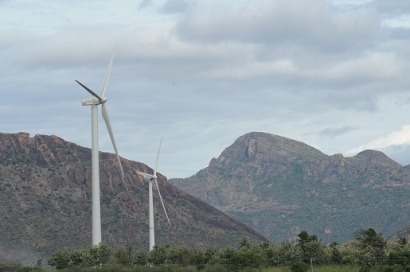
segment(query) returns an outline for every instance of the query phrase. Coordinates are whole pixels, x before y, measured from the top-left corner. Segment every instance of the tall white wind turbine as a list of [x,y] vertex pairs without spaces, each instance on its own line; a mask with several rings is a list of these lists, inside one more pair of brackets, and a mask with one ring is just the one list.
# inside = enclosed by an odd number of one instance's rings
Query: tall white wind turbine
[[98,95],[82,83],[76,80],[74,80],[93,96],[87,99],[82,99],[82,106],[91,106],[91,123],[92,127],[91,131],[92,135],[92,246],[98,246],[101,242],[101,220],[100,197],[99,159],[99,151],[98,128],[98,105],[102,105],[102,115],[104,120],[114,148],[120,168],[122,180],[125,185],[124,178],[124,174],[122,166],[116,145],[107,110],[104,104],[107,102],[106,93],[114,55],[112,54],[104,80],[102,89],[101,96]]
[[148,181],[149,183],[149,251],[153,250],[155,243],[154,217],[153,194],[153,188],[152,190],[153,183],[155,183],[162,206],[166,217],[169,224],[170,224],[170,221],[163,201],[159,188],[157,180],[157,171],[159,160],[159,156],[162,143],[162,137],[159,146],[155,164],[154,172],[153,175],[146,173],[138,171],[136,172],[139,174],[144,177],[144,179]]

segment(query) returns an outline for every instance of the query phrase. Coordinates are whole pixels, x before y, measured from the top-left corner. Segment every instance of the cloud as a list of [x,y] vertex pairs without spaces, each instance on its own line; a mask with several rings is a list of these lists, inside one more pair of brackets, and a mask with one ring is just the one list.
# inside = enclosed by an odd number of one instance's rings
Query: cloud
[[329,137],[333,138],[335,137],[339,137],[345,134],[353,131],[357,129],[357,127],[349,126],[345,126],[343,127],[338,127],[326,128],[319,132],[319,134],[325,137]]
[[410,143],[410,125],[405,125],[400,128],[400,130],[392,132],[385,136],[374,140],[364,145],[362,145],[354,149],[348,151],[347,154],[353,155],[363,150],[370,149],[380,150],[391,147],[403,145],[409,145]]
[[246,66],[238,67],[232,67],[219,69],[208,72],[206,75],[212,78],[222,78],[239,79],[254,78],[278,75],[289,75],[297,73],[297,69],[294,65],[291,60],[282,59],[284,60],[278,60],[271,62],[255,62],[251,63]]
[[297,0],[285,1],[270,1],[261,0],[232,5],[198,5],[177,23],[176,31],[184,39],[200,42],[213,42],[234,41],[252,43],[288,46],[299,46],[306,48],[344,51],[346,47],[365,46],[377,39],[380,26],[380,19],[376,9],[364,8],[351,10],[336,14],[332,13],[331,6],[327,0],[309,0],[302,6]]
[[405,144],[401,145],[397,145],[389,146],[383,149],[383,152],[391,158],[397,162],[403,165],[409,165],[410,163],[410,156],[409,158],[410,150],[410,144]]
[[185,0],[167,0],[160,9],[161,12],[168,14],[181,13],[185,12],[189,8],[190,4],[191,3]]
[[[211,158],[217,156],[238,137],[250,131],[264,131],[312,144],[327,152],[343,153],[391,131],[403,125],[402,117],[408,114],[408,104],[390,104],[390,100],[408,101],[410,81],[405,72],[410,68],[409,30],[380,26],[384,19],[395,17],[389,7],[382,11],[376,3],[360,1],[360,5],[336,6],[327,0],[309,0],[302,5],[296,0],[285,1],[251,0],[229,1],[141,0],[137,10],[135,1],[107,2],[89,1],[66,5],[62,2],[25,6],[17,1],[7,7],[7,16],[0,17],[0,56],[2,60],[0,84],[2,125],[5,131],[27,131],[31,133],[55,134],[84,146],[89,146],[89,109],[81,106],[81,98],[88,95],[74,82],[76,78],[99,92],[109,57],[115,44],[117,48],[110,82],[108,107],[120,154],[127,158],[152,164],[160,136],[164,134],[164,156],[161,163],[161,172],[170,177],[187,176],[206,166]],[[101,151],[113,151],[107,134],[101,131]]]
[[370,6],[377,8],[382,14],[386,15],[391,16],[391,17],[410,13],[410,2],[406,0],[375,0],[367,4]]
[[360,83],[364,83],[387,80],[393,80],[402,76],[404,71],[400,60],[397,58],[395,53],[387,53],[371,52],[371,53],[355,59],[350,59],[336,63],[331,67],[324,71],[309,71],[308,74],[315,78],[322,78],[325,80],[341,82],[342,84],[348,82],[357,84]]
[[143,9],[148,7],[152,5],[153,4],[153,0],[142,0],[138,7],[138,9]]

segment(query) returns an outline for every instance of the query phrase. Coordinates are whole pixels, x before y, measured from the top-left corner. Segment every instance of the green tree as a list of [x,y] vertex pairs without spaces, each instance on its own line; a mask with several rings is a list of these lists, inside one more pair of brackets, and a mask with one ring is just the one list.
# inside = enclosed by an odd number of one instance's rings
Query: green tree
[[295,246],[290,242],[289,241],[285,241],[280,244],[279,249],[280,264],[283,265],[289,265],[301,259],[302,254],[300,248]]
[[212,264],[210,265],[217,264],[221,264],[222,262],[222,254],[221,249],[209,248],[210,249],[206,249],[204,253],[205,257],[205,264]]
[[236,250],[232,248],[228,247],[229,248],[223,248],[219,250],[218,251],[216,255],[214,255],[215,259],[214,258],[215,264],[229,265],[233,264],[234,266],[234,262],[233,260]]
[[260,245],[249,243],[247,243],[239,249],[235,251],[230,260],[230,267],[233,270],[237,270],[241,268],[247,268],[245,267],[255,268],[259,268],[266,265],[266,257],[263,249]]
[[165,264],[166,258],[166,253],[165,249],[161,247],[155,246],[154,249],[149,252],[148,257],[148,263],[156,265]]
[[370,228],[365,230],[363,229],[357,230],[354,234],[354,238],[362,244],[360,245],[364,248],[369,247],[383,249],[386,247],[386,242],[383,237],[381,233],[376,232],[373,228]]
[[409,239],[407,236],[400,236],[397,241],[396,244],[401,247],[404,247],[410,244]]
[[315,260],[316,263],[322,263],[325,261],[325,257],[324,248],[321,244],[316,235],[309,235],[306,231],[302,231],[298,236],[299,237],[298,242],[298,246],[300,247],[302,255],[302,259],[306,262],[310,262],[311,260]]
[[381,233],[376,232],[374,229],[370,228],[365,230],[361,229],[354,233],[354,238],[359,242],[359,246],[362,251],[362,256],[370,262],[366,265],[372,266],[377,263],[383,263],[386,259],[387,254],[386,253],[386,242]]
[[309,267],[306,263],[302,261],[300,261],[293,263],[291,266],[291,271],[294,272],[307,272],[309,268]]
[[204,250],[196,249],[192,249],[190,255],[190,265],[196,266],[197,270],[201,270],[205,268],[205,266],[209,261],[206,255]]
[[88,247],[80,251],[81,265],[81,266],[86,267],[94,267],[103,265],[107,263],[111,257],[112,253],[112,252],[109,246],[105,244],[99,244],[101,245]]
[[350,240],[339,246],[338,249],[340,252],[342,259],[342,263],[356,266],[357,265],[361,265],[363,262],[363,258],[362,256],[363,254],[358,241],[354,240]]
[[408,268],[408,271],[410,271],[410,245],[407,240],[401,239],[396,244],[391,247],[389,255],[387,260],[388,264],[393,265],[397,265],[403,268]]
[[70,266],[79,267],[83,266],[83,253],[80,251],[75,251],[70,254]]
[[49,260],[48,259],[48,264],[53,267],[54,267],[59,270],[62,269],[69,267],[70,263],[70,253],[67,251],[58,251],[54,253],[53,253]]
[[277,266],[282,264],[281,261],[281,255],[280,249],[277,245],[273,244],[270,244],[266,247],[264,247],[264,252],[267,266]]
[[176,264],[180,265],[185,266],[189,265],[191,261],[191,256],[192,250],[188,250],[187,248],[179,246],[168,246],[165,248],[166,262],[166,263],[171,264]]
[[130,248],[125,249],[123,248],[118,248],[114,253],[110,261],[110,263],[120,264],[126,266],[128,266],[132,264],[133,262],[132,249]]
[[341,264],[344,262],[342,253],[340,248],[342,247],[337,243],[336,242],[332,242],[329,246],[325,248],[325,254],[326,252],[331,263],[340,265]]
[[134,256],[133,260],[133,264],[136,265],[144,266],[148,264],[148,253],[145,251],[137,251]]

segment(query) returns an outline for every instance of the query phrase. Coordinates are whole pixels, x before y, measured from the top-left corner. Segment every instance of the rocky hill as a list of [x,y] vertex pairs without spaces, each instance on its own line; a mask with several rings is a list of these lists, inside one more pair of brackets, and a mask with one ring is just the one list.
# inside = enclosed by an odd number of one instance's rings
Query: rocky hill
[[[37,135],[31,138],[27,133],[9,134],[0,134],[0,259],[34,259],[47,257],[51,253],[59,249],[77,249],[91,244],[91,150],[68,142],[56,136]],[[238,221],[233,219],[201,200],[186,193],[167,182],[164,176],[159,175],[159,182],[163,198],[171,220],[171,225],[168,225],[156,195],[154,193],[156,234],[157,245],[182,244],[189,246],[204,247],[223,245],[237,245],[242,238],[246,238],[257,241],[267,241],[264,237]],[[121,182],[119,166],[114,155],[107,153],[100,153],[100,165],[102,221],[102,232],[103,242],[113,246],[130,246],[136,249],[148,249],[148,184],[137,174],[135,170],[153,172],[146,165],[128,160],[122,159],[125,175],[126,186]]]
[[387,237],[410,223],[410,166],[404,167],[389,158],[381,152],[367,149],[353,157],[345,157],[340,154],[329,156],[303,143],[271,134],[253,132],[240,137],[217,158],[212,159],[208,167],[188,179],[175,179],[170,182],[238,219],[250,226],[275,242],[292,239],[302,230],[318,235],[325,242],[343,242],[351,238],[355,230],[372,227],[384,233]]

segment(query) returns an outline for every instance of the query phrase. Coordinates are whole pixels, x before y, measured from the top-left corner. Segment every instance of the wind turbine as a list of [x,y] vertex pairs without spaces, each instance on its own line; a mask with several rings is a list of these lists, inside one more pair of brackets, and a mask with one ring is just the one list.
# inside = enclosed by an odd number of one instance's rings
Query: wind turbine
[[91,106],[91,122],[92,130],[91,128],[92,138],[92,246],[98,246],[101,242],[101,219],[100,196],[99,160],[99,151],[98,128],[98,105],[102,105],[102,115],[111,139],[117,158],[120,167],[122,180],[125,185],[124,178],[124,173],[118,152],[116,145],[107,110],[105,104],[107,101],[106,94],[108,82],[110,76],[114,55],[112,54],[108,67],[106,75],[104,79],[101,96],[98,95],[82,83],[76,80],[74,80],[93,96],[87,99],[82,99],[82,106]]
[[156,176],[159,160],[159,156],[162,143],[162,137],[159,146],[155,164],[154,172],[153,175],[146,173],[138,171],[136,171],[139,175],[143,176],[145,180],[149,181],[149,251],[153,250],[155,243],[154,217],[153,196],[153,188],[152,190],[153,183],[155,183],[161,203],[166,217],[169,224],[170,224],[170,221],[165,208],[161,194],[159,188],[157,180],[157,174]]

